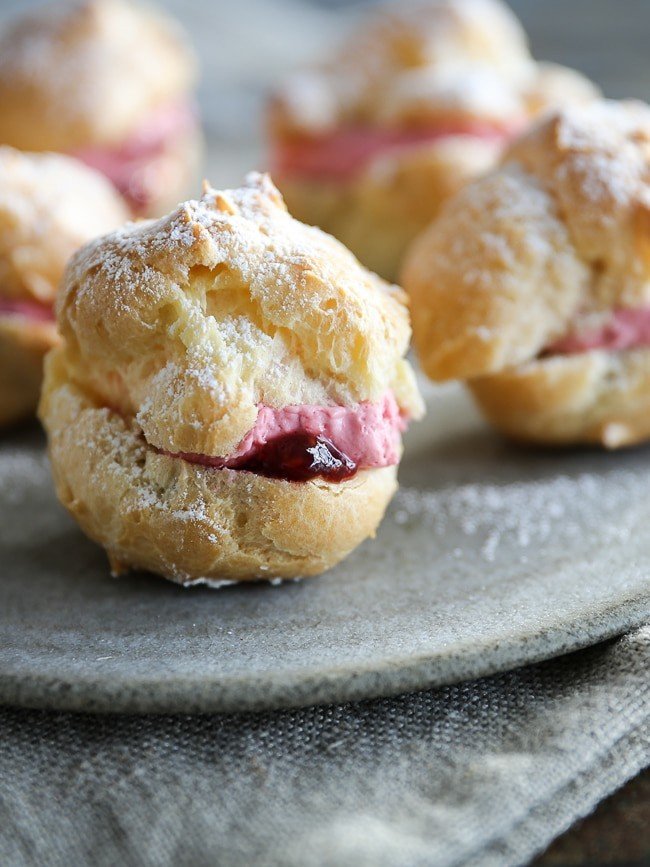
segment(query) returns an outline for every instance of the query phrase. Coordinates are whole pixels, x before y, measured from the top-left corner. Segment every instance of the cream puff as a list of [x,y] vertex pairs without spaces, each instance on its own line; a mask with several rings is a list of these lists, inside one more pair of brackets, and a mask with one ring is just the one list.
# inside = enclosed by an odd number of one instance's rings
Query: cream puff
[[174,22],[145,7],[138,7],[125,0],[85,0],[54,5],[19,17],[0,34],[0,142],[28,151],[58,151],[74,156],[106,175],[123,195],[134,215],[159,215],[187,196],[188,185],[194,184],[201,147],[201,137],[192,92],[195,79],[194,57]]
[[58,304],[58,321],[63,341],[48,357],[40,414],[48,434],[51,463],[59,498],[89,536],[105,547],[115,573],[131,568],[149,570],[181,583],[284,578],[317,574],[341,560],[376,528],[395,490],[402,432],[410,419],[419,417],[423,407],[406,354],[411,331],[403,293],[363,269],[343,246],[317,229],[293,220],[269,177],[252,174],[241,189],[219,192],[207,187],[200,201],[189,201],[159,221],[134,224],[84,247],[69,264]]
[[53,307],[54,297],[68,258],[82,245],[97,235],[113,230],[128,218],[128,213],[121,199],[110,184],[100,175],[68,157],[50,154],[25,154],[8,147],[0,147],[0,427],[28,418],[35,413],[40,389],[44,354],[58,341]]
[[393,5],[371,13],[327,66],[293,76],[272,100],[269,113],[272,171],[290,209],[299,219],[316,224],[338,237],[369,267],[393,281],[407,244],[436,216],[442,202],[473,177],[493,167],[505,144],[535,116],[550,106],[587,101],[597,96],[595,87],[575,71],[532,61],[524,33],[514,15],[497,0],[423,0],[415,4]]
[[496,171],[472,183],[446,204],[433,224],[415,241],[406,259],[402,280],[413,304],[415,342],[423,369],[433,380],[465,379],[491,423],[514,439],[551,444],[595,443],[614,448],[650,439],[650,108],[643,103],[599,101],[586,106],[569,108],[550,116],[510,146]]

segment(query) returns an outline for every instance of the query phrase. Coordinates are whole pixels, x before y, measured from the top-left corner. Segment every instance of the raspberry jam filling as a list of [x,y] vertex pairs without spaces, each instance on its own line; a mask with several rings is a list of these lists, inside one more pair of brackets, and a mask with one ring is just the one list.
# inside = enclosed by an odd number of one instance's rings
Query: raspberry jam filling
[[290,406],[280,409],[260,405],[254,426],[231,455],[222,457],[185,453],[162,453],[211,468],[242,470],[273,478],[294,481],[306,481],[318,477],[333,481],[342,481],[351,477],[359,470],[391,466],[398,463],[400,452],[400,437],[406,426],[406,419],[401,413],[393,395],[389,393],[378,403],[363,402],[352,406]]
[[17,299],[0,298],[0,317],[19,317],[33,321],[44,322],[55,322],[54,308],[50,305],[36,301]]
[[271,478],[293,481],[308,481],[316,477],[338,482],[352,477],[357,471],[358,467],[349,457],[340,451],[327,439],[304,433],[296,433],[275,437],[260,447],[258,451],[242,462],[235,468]]
[[145,210],[150,203],[154,193],[164,178],[166,156],[171,144],[197,125],[196,113],[192,105],[185,102],[161,107],[147,116],[127,140],[116,146],[91,146],[74,151],[72,155],[103,174],[113,183],[135,213]]
[[650,308],[622,309],[613,310],[606,320],[593,326],[586,325],[578,330],[569,333],[546,348],[543,355],[570,355],[597,349],[616,351],[650,346]]
[[520,126],[514,124],[508,125],[476,121],[442,124],[418,128],[378,128],[363,126],[348,126],[320,136],[297,137],[278,144],[273,159],[274,169],[279,175],[345,181],[359,172],[375,157],[395,150],[412,148],[453,136],[465,136],[498,142],[505,141],[512,137]]

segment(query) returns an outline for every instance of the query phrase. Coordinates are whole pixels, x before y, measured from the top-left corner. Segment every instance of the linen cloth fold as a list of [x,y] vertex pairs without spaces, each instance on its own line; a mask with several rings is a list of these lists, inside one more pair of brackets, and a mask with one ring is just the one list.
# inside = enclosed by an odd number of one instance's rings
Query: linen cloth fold
[[58,865],[197,867],[212,865],[289,865],[293,867],[443,865],[522,865],[650,761],[650,629],[649,625],[626,636],[559,659],[472,682],[396,698],[262,714],[218,716],[98,716],[0,709],[0,863],[6,867],[40,864]]

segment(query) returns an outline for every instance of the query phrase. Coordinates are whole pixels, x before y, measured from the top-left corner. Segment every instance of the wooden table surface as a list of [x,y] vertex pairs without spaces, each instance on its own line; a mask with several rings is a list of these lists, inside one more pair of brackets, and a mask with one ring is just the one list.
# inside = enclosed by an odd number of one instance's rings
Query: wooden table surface
[[542,856],[535,860],[534,867],[647,867],[650,863],[650,770],[641,774],[599,805],[592,814],[577,824],[554,842]]

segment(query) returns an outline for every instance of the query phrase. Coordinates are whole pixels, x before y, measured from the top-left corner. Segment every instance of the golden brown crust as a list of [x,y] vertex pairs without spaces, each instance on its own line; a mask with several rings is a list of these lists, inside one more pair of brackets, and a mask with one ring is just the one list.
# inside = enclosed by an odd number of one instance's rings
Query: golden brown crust
[[301,484],[270,479],[247,472],[211,469],[159,452],[222,456],[230,454],[254,425],[260,404],[281,408],[298,404],[342,405],[378,400],[391,390],[405,415],[419,417],[423,408],[405,355],[410,334],[403,293],[361,268],[348,251],[330,237],[293,219],[267,176],[251,175],[242,189],[219,192],[207,187],[200,201],[187,202],[161,221],[135,224],[86,246],[70,262],[58,304],[58,321],[65,342],[49,356],[39,414],[49,435],[51,459],[59,497],[90,536],[105,545],[113,564],[150,569],[176,581],[289,577],[318,573],[337,562],[374,531],[395,488],[396,467],[360,471],[352,479],[335,485],[319,479]]
[[468,379],[504,369],[534,356],[554,337],[560,337],[568,320],[574,315],[589,281],[589,270],[576,253],[567,229],[551,198],[534,177],[511,165],[464,188],[442,211],[438,219],[414,242],[405,260],[402,281],[409,294],[414,313],[414,341],[424,370],[433,380]]
[[419,415],[421,404],[409,368],[403,358],[409,344],[410,328],[402,292],[364,270],[343,246],[319,230],[299,223],[288,214],[281,197],[267,177],[251,174],[245,188],[220,193],[208,188],[202,200],[184,203],[162,221],[136,223],[85,247],[70,262],[59,303],[59,324],[74,375],[109,405],[137,418],[150,444],[173,453],[229,454],[252,427],[260,403],[281,408],[293,404],[350,404],[365,400],[376,401],[391,389],[407,415]]
[[444,201],[456,192],[469,180],[492,166],[501,146],[493,141],[466,137],[448,137],[429,145],[411,149],[399,155],[386,155],[371,162],[358,178],[342,187],[337,183],[314,182],[284,178],[280,186],[291,213],[303,221],[315,224],[338,238],[369,268],[389,280],[398,280],[398,267],[409,244],[431,221]]
[[550,110],[557,110],[573,106],[586,105],[592,102],[601,95],[598,88],[580,72],[557,64],[546,62],[536,62],[535,74],[523,91],[523,97],[529,117],[535,118]]
[[67,261],[78,248],[90,239],[113,229],[128,219],[128,211],[111,184],[100,175],[73,159],[58,154],[26,154],[9,147],[0,147],[0,298],[30,300],[42,303],[52,303]]
[[414,242],[404,265],[403,282],[413,301],[415,343],[424,369],[432,379],[466,378],[490,420],[512,436],[544,442],[600,442],[612,447],[642,440],[649,434],[644,415],[650,385],[647,350],[617,353],[587,352],[575,357],[536,358],[558,339],[616,308],[642,308],[650,304],[650,108],[639,103],[599,102],[586,107],[567,109],[550,117],[512,144],[502,159],[502,167],[470,185],[446,205],[437,220]]
[[584,306],[591,309],[604,309],[612,306],[635,307],[650,302],[650,257],[648,247],[648,228],[650,221],[650,106],[634,101],[617,102],[604,100],[558,112],[514,142],[502,159],[504,165],[517,165],[536,178],[548,195],[566,227],[577,255],[590,269],[590,284],[584,287]]
[[70,151],[83,146],[114,144],[123,141],[148,113],[184,98],[194,83],[195,73],[194,60],[184,38],[173,22],[156,12],[135,6],[126,0],[86,0],[68,3],[22,16],[4,30],[0,38],[0,141],[25,150]]
[[[553,65],[535,63],[529,54],[524,33],[510,10],[495,0],[430,0],[414,4],[395,4],[370,14],[326,67],[295,75],[275,96],[269,110],[269,130],[278,152],[313,137],[351,128],[377,130],[472,130],[488,137],[456,138],[393,150],[369,161],[362,171],[335,183],[286,173],[277,180],[290,205],[303,220],[326,228],[354,250],[364,263],[389,279],[395,279],[406,245],[436,216],[443,202],[469,180],[493,166],[504,148],[504,140],[550,107],[590,102],[598,96],[597,88],[579,73]],[[418,183],[424,192],[413,196],[413,189]]]
[[363,471],[347,482],[334,484],[321,480],[296,484],[244,472],[210,469],[158,454],[145,443],[137,426],[97,404],[72,382],[62,353],[58,350],[47,359],[47,384],[40,411],[49,435],[50,456],[58,497],[88,535],[106,548],[115,572],[130,568],[146,569],[178,582],[290,578],[317,574],[336,564],[367,536],[372,536],[396,487],[396,467]]
[[271,125],[277,135],[313,134],[349,123],[379,124],[407,119],[422,124],[438,119],[441,111],[468,118],[518,116],[522,107],[516,94],[518,88],[532,79],[534,71],[523,30],[511,12],[497,0],[430,0],[424,2],[383,6],[367,15],[327,65],[295,75],[278,91],[271,105]]
[[0,428],[34,414],[38,402],[44,354],[57,342],[56,323],[1,310],[4,302],[23,304],[52,305],[67,259],[84,243],[96,235],[113,229],[128,217],[126,208],[112,186],[101,176],[70,158],[51,154],[25,154],[8,147],[0,147]]
[[438,218],[414,243],[406,259],[402,277],[413,304],[415,341],[426,373],[434,379],[469,378],[494,373],[532,358],[565,333],[577,317],[613,307],[637,307],[650,303],[650,259],[647,242],[650,208],[650,108],[639,103],[602,102],[587,107],[565,110],[548,118],[512,144],[502,159],[501,168],[467,186],[456,198],[448,202]]
[[496,70],[505,78],[516,80],[529,72],[531,62],[525,33],[519,22],[506,5],[498,0],[419,0],[414,3],[384,4],[365,18],[341,50],[339,62],[363,69],[370,81],[382,82],[392,74],[411,69],[454,66],[461,57],[467,64],[481,65]]
[[593,351],[571,356],[558,356],[532,361],[501,373],[471,380],[468,386],[488,419],[500,430],[513,439],[551,445],[568,445],[580,442],[599,444],[611,449],[640,443],[650,438],[650,348],[618,353]]

